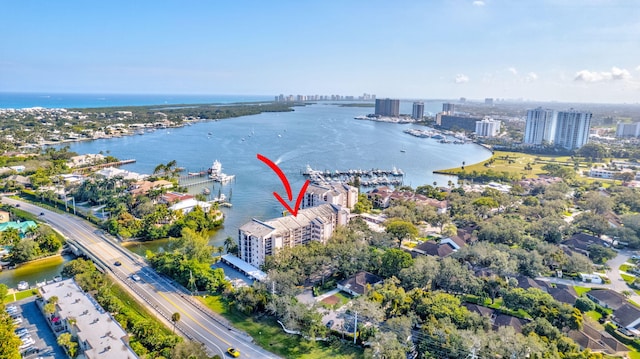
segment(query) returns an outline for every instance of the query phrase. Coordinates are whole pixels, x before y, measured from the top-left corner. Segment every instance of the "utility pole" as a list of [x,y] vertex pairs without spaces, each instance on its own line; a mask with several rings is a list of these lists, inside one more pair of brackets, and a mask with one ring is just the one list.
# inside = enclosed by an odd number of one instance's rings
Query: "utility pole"
[[355,314],[355,318],[354,331],[354,342],[352,343],[356,344],[357,334],[357,323],[358,313],[356,310]]

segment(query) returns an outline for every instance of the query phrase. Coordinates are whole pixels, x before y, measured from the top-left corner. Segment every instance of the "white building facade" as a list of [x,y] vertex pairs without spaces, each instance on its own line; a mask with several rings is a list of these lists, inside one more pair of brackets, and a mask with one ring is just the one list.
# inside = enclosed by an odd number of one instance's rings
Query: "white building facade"
[[338,226],[347,224],[349,216],[349,211],[338,206],[329,204],[324,204],[319,206],[300,210],[297,216],[289,216],[263,221],[255,219],[241,226],[238,235],[239,257],[246,262],[256,267],[263,265],[267,256],[275,254],[281,248],[307,244],[312,241],[318,241],[324,243],[329,239]]
[[301,208],[308,208],[318,206],[324,204],[332,204],[353,210],[358,198],[358,189],[345,183],[337,182],[330,182],[321,184],[315,183],[311,183],[308,187],[305,193],[301,204]]
[[557,115],[556,132],[554,142],[557,146],[560,146],[568,150],[573,150],[578,149],[588,142],[589,131],[591,126],[591,122],[592,114],[588,112],[581,112],[571,109],[567,111],[559,111]]
[[541,145],[545,143],[551,144],[554,140],[555,132],[556,118],[553,110],[537,107],[539,108],[528,110],[524,137],[524,143],[531,145]]
[[640,135],[640,122],[635,122],[637,123],[617,123],[616,137],[639,137]]
[[475,123],[476,127],[475,132],[477,136],[488,137],[496,137],[500,133],[501,121],[488,118],[482,120]]

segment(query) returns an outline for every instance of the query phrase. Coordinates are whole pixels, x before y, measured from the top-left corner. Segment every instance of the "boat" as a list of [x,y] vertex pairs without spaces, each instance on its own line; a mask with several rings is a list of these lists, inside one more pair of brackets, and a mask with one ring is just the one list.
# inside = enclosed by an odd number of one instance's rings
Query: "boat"
[[208,169],[209,174],[209,178],[213,179],[213,180],[224,184],[229,182],[235,178],[235,175],[229,175],[222,173],[222,167],[221,163],[217,160],[215,160],[213,164],[209,170]]
[[210,188],[206,188],[206,187],[202,189],[202,194],[207,195],[208,195],[212,192],[208,189]]
[[20,290],[25,290],[29,288],[29,286],[28,282],[24,281],[20,281],[22,282],[19,282],[17,287],[19,291]]
[[403,149],[399,151],[402,153],[405,153],[407,151]]

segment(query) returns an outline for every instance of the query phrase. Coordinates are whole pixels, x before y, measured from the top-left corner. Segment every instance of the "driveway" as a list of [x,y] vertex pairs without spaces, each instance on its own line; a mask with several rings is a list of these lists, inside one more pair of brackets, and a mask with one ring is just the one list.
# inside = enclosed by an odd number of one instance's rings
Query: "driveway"
[[629,287],[621,276],[620,273],[619,267],[627,261],[631,257],[632,253],[628,251],[621,250],[616,257],[610,260],[606,263],[609,268],[606,272],[606,274],[611,281],[610,288],[618,292],[628,291],[633,294],[628,298],[639,305],[640,303],[640,296],[633,289]]

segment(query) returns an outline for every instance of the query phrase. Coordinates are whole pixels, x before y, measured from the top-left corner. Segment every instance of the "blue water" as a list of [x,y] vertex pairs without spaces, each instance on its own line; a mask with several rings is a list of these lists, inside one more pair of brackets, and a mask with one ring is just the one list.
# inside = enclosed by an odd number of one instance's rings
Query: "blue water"
[[[379,168],[383,169],[400,168],[406,173],[404,183],[414,187],[435,182],[444,186],[453,178],[432,174],[433,170],[460,166],[464,160],[468,165],[490,158],[490,152],[475,144],[456,145],[442,144],[435,140],[413,137],[401,131],[418,125],[404,125],[355,120],[354,117],[371,113],[372,108],[340,107],[326,102],[303,107],[295,107],[295,111],[283,113],[267,113],[217,121],[203,122],[180,128],[159,130],[141,135],[70,144],[70,149],[81,154],[104,152],[121,159],[136,159],[137,163],[121,167],[131,171],[150,174],[157,165],[174,160],[189,173],[206,169],[217,159],[222,162],[224,173],[237,175],[235,182],[222,186],[215,184],[210,193],[215,196],[219,191],[232,199],[233,208],[223,209],[226,215],[225,226],[211,240],[216,245],[220,245],[227,236],[237,237],[237,228],[252,218],[267,219],[279,216],[283,208],[271,194],[275,191],[286,197],[283,187],[277,175],[255,157],[259,153],[277,163],[288,177],[293,191],[296,195],[304,182],[301,172],[307,164],[315,169],[334,170]],[[436,111],[441,104],[434,101],[425,104],[425,111]],[[411,106],[411,102],[401,103],[401,111]]]
[[14,93],[0,92],[0,108],[12,108],[16,109],[37,107],[50,108],[85,108],[127,106],[186,104],[224,103],[267,101],[273,101],[274,96],[254,95],[177,95],[157,94],[153,95],[133,94],[71,94],[49,93]]

